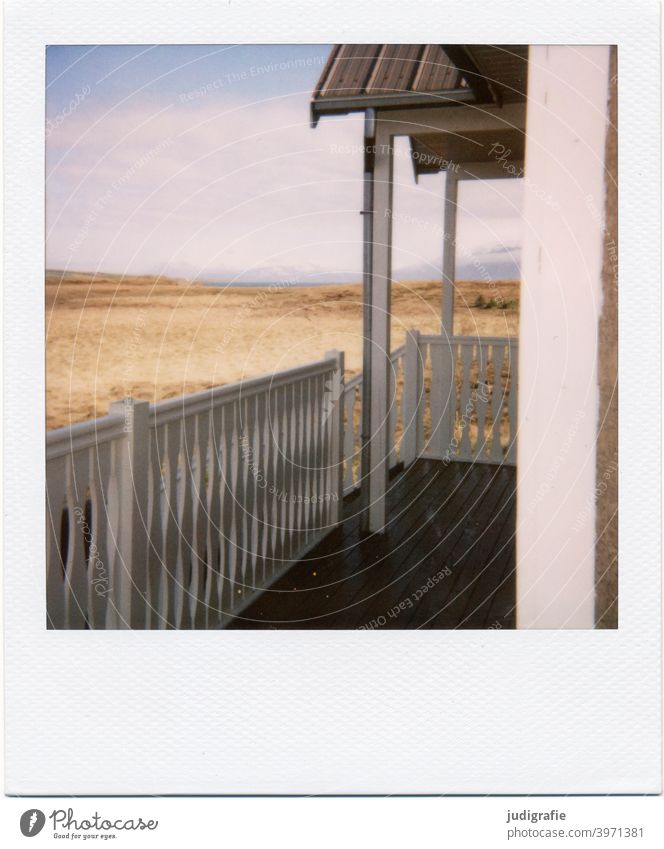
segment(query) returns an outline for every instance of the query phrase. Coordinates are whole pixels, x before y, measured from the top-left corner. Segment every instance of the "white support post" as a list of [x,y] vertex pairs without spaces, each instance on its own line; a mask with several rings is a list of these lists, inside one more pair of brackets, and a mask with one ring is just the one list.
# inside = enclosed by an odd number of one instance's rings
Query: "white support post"
[[451,169],[446,172],[444,198],[444,232],[442,278],[442,299],[441,332],[445,337],[453,336],[454,306],[455,259],[456,249],[456,237],[458,182],[456,173]]
[[[343,519],[344,463],[343,451],[344,437],[345,357],[343,352],[335,350],[326,353],[325,358],[336,359],[335,376],[333,382],[333,401],[332,418],[330,430],[330,458],[324,458],[324,463],[329,464],[330,470],[331,493],[330,526],[340,525]],[[347,424],[352,429],[353,425],[352,421]]]
[[371,311],[371,388],[369,466],[368,473],[363,472],[368,490],[367,529],[371,532],[384,532],[387,518],[386,492],[388,480],[390,443],[389,436],[390,357],[392,203],[393,193],[393,137],[383,129],[381,118],[377,121],[374,176],[372,296]]
[[423,422],[421,409],[423,401],[424,390],[423,379],[423,367],[419,342],[419,331],[411,329],[407,331],[406,338],[404,361],[404,385],[403,412],[404,432],[402,442],[402,458],[404,467],[408,467],[419,455],[423,446]]
[[111,598],[116,610],[116,627],[120,629],[144,629],[146,622],[147,559],[147,544],[146,531],[148,487],[149,403],[128,398],[122,401],[111,403],[109,413],[125,416],[125,438],[120,449],[117,471],[120,514],[118,531],[116,567],[111,590]]

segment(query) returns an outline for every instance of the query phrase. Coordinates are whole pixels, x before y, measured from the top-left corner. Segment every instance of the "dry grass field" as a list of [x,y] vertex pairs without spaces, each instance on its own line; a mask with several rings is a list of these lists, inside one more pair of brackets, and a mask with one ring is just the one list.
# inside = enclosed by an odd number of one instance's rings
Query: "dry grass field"
[[[348,375],[361,369],[362,335],[361,286],[349,285],[294,288],[275,286],[258,289],[209,287],[171,279],[75,273],[46,272],[46,413],[48,430],[106,414],[110,402],[130,395],[151,402],[312,361],[335,347],[345,351]],[[515,335],[518,331],[519,283],[505,280],[492,286],[478,282],[457,282],[455,300],[455,333],[466,335]],[[441,283],[436,281],[393,284],[392,348],[402,345],[407,328],[416,328],[425,333],[440,332]],[[486,305],[476,306],[481,295]]]

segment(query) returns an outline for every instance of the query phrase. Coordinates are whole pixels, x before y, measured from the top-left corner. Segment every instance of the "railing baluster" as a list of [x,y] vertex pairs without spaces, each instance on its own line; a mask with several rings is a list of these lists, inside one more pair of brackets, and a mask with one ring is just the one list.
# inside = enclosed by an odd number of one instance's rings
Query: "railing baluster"
[[[334,385],[335,377],[332,369],[327,375],[320,375],[316,378],[316,382],[313,411],[314,431],[314,452],[313,457],[314,479],[313,487],[314,503],[314,522],[313,526],[314,534],[318,535],[324,523],[324,511],[322,498],[326,490],[323,445],[324,434],[327,420],[332,417],[337,401],[335,395],[336,390]],[[332,388],[330,393],[327,388],[329,384]]]
[[294,480],[293,495],[294,501],[292,542],[290,556],[299,549],[303,536],[303,504],[302,500],[304,492],[302,469],[304,432],[305,413],[302,382],[298,380],[293,387],[293,402],[292,406],[293,424],[293,468]]
[[424,448],[422,408],[424,403],[424,387],[422,351],[420,345],[420,334],[414,330],[407,331],[404,361],[404,394],[403,411],[404,433],[402,439],[402,456],[404,464],[408,467],[420,454]]
[[255,398],[254,442],[256,455],[254,475],[254,497],[251,509],[254,531],[252,537],[254,568],[254,587],[258,588],[264,584],[266,576],[265,555],[265,491],[268,484],[269,473],[266,462],[265,429],[265,423],[267,407],[265,393],[258,393]]
[[108,528],[106,554],[108,565],[110,584],[109,595],[107,600],[105,621],[104,625],[105,629],[119,628],[119,621],[116,606],[117,585],[119,580],[119,557],[118,544],[120,532],[120,501],[119,478],[120,454],[122,446],[120,442],[111,442],[111,467],[107,490],[107,502]]
[[329,451],[326,447],[324,456],[329,464],[330,472],[330,479],[329,492],[331,498],[328,509],[328,521],[331,526],[340,524],[343,519],[344,474],[343,465],[344,422],[343,403],[345,392],[344,384],[345,376],[345,358],[343,352],[336,352],[338,376],[341,382],[339,388],[340,396],[334,410],[334,415],[330,417],[330,424]]
[[208,439],[206,500],[207,506],[206,540],[209,581],[209,591],[205,594],[208,605],[207,627],[218,627],[222,621],[223,554],[222,523],[222,488],[223,484],[221,473],[222,456],[220,447],[222,427],[222,407],[214,407],[210,414]]
[[244,409],[244,399],[241,398],[235,406],[235,430],[236,438],[234,449],[237,453],[237,458],[233,488],[233,496],[235,504],[235,539],[236,559],[235,580],[233,594],[234,608],[241,602],[246,594],[247,563],[246,508],[246,489],[248,454],[250,444],[246,430],[246,417]]
[[152,459],[155,488],[159,484],[159,498],[155,506],[156,528],[159,534],[151,540],[157,548],[158,558],[160,568],[159,599],[158,604],[160,629],[172,629],[177,627],[175,606],[177,589],[176,580],[176,532],[174,526],[175,512],[176,472],[172,465],[177,454],[172,424],[160,425],[154,424],[154,441],[155,451]]
[[302,428],[301,435],[299,463],[301,486],[299,503],[300,507],[300,528],[302,532],[299,541],[302,546],[308,542],[311,525],[311,504],[307,497],[311,492],[311,478],[310,455],[312,440],[312,397],[313,393],[312,378],[307,378],[302,382],[301,387],[303,398],[301,406],[302,412],[301,422]]
[[183,581],[179,542],[178,487],[180,443],[180,422],[174,420],[167,425],[165,437],[165,453],[168,468],[166,494],[164,505],[165,541],[165,561],[171,577],[170,586],[172,592],[169,601],[169,615],[172,610],[172,627],[177,628],[181,627],[181,612],[183,601]]
[[339,401],[337,396],[338,388],[334,368],[327,374],[319,375],[315,381],[315,392],[313,410],[313,428],[314,444],[313,459],[314,479],[312,496],[313,500],[313,532],[315,536],[319,535],[325,523],[324,498],[327,491],[325,479],[325,472],[323,450],[323,440],[327,421],[333,417],[335,404]]
[[59,629],[66,627],[65,610],[65,591],[64,576],[66,552],[62,552],[63,541],[62,539],[63,495],[65,491],[65,481],[67,456],[61,456],[49,461],[47,478],[46,503],[47,571],[46,575],[47,623],[50,628]]
[[206,525],[208,520],[207,507],[207,487],[206,474],[210,411],[204,411],[193,418],[195,426],[194,433],[195,444],[191,461],[191,468],[192,544],[191,560],[192,564],[192,575],[190,607],[193,626],[197,628],[204,628],[207,622],[208,596],[211,578],[208,567],[208,555],[206,551],[207,533]]
[[193,551],[192,541],[193,533],[193,523],[192,518],[194,490],[192,479],[192,468],[195,428],[195,419],[191,416],[184,416],[181,423],[181,441],[178,459],[177,505],[178,556],[179,568],[179,579],[182,590],[179,611],[179,629],[190,629],[192,622],[191,611],[192,605],[191,588],[193,577],[193,565],[192,561]]
[[244,490],[242,502],[242,510],[244,541],[243,546],[243,586],[241,596],[243,600],[253,592],[256,582],[255,500],[256,496],[256,476],[259,472],[258,459],[256,451],[255,417],[254,408],[255,401],[254,397],[243,398],[242,405],[242,417],[243,431],[246,447],[243,464]]
[[266,581],[270,580],[273,574],[275,557],[278,556],[278,527],[279,523],[278,504],[280,440],[279,435],[278,398],[278,390],[270,388],[267,400],[267,407],[268,413],[264,438],[265,439],[266,457],[265,461],[267,482],[265,493],[265,534],[266,538],[265,555]]
[[511,465],[516,465],[517,402],[518,370],[518,361],[517,350],[514,345],[510,345],[508,349],[509,353],[509,395],[508,400],[509,428],[508,447],[505,462]]
[[67,627],[71,629],[83,628],[86,623],[87,591],[87,581],[83,531],[85,512],[85,501],[89,476],[89,453],[85,451],[70,455],[66,471],[66,485],[68,520],[68,548],[65,572],[65,614]]
[[223,545],[222,564],[222,613],[224,617],[229,616],[236,603],[237,540],[236,531],[236,500],[235,479],[237,470],[239,447],[235,430],[236,408],[237,402],[233,401],[223,406],[222,430],[220,435],[222,459],[221,481],[222,491],[221,527]]
[[479,462],[486,461],[487,450],[486,427],[486,413],[488,397],[487,375],[488,355],[488,346],[481,343],[477,345],[478,351],[478,367],[476,396],[477,422],[477,439],[475,449],[475,460]]
[[309,389],[309,401],[308,405],[309,417],[309,439],[306,447],[305,468],[307,470],[305,494],[305,506],[307,510],[307,528],[306,543],[310,542],[317,530],[317,508],[314,495],[318,486],[316,457],[317,451],[317,407],[324,402],[324,393],[321,389],[320,376],[315,376],[308,379]]
[[492,357],[494,376],[493,388],[491,404],[492,426],[492,434],[491,457],[492,461],[499,463],[503,461],[503,454],[500,435],[501,426],[502,410],[504,399],[504,393],[502,383],[502,373],[505,347],[504,345],[494,344],[492,347]]
[[166,628],[169,622],[168,607],[168,599],[171,594],[168,582],[168,575],[164,555],[164,532],[162,518],[163,501],[166,481],[162,473],[162,448],[159,441],[164,431],[153,425],[150,429],[148,459],[149,486],[148,493],[148,507],[147,516],[149,540],[146,557],[148,576],[147,580],[149,612],[149,627],[160,629]]
[[88,568],[88,594],[87,607],[90,628],[101,629],[105,628],[106,610],[111,589],[110,582],[110,571],[105,555],[108,544],[108,520],[105,487],[109,482],[111,466],[111,445],[107,442],[101,442],[91,449],[91,470],[90,493],[91,500],[90,549]]
[[271,394],[274,399],[274,403],[272,419],[273,423],[270,439],[273,456],[273,470],[274,490],[271,494],[272,514],[272,551],[270,567],[270,578],[280,564],[280,559],[283,555],[284,525],[284,503],[283,499],[284,481],[284,438],[285,438],[283,413],[284,409],[284,391],[282,386],[271,390]]
[[294,480],[293,471],[293,416],[292,405],[293,385],[283,386],[283,433],[284,437],[283,454],[283,499],[282,503],[283,531],[283,541],[282,558],[284,562],[290,560],[291,552],[292,534],[294,526],[293,519],[294,514],[293,491]]
[[472,401],[470,395],[470,370],[472,358],[472,346],[464,342],[461,347],[462,381],[461,387],[460,410],[461,439],[460,442],[460,459],[467,460],[472,460],[472,454],[470,438],[470,423],[472,412]]
[[201,485],[201,509],[203,513],[203,539],[205,587],[204,591],[205,621],[203,627],[208,628],[214,627],[219,624],[215,619],[218,613],[219,607],[217,596],[219,584],[217,567],[218,559],[218,537],[215,532],[217,524],[213,511],[218,509],[219,488],[214,489],[218,474],[218,470],[212,438],[215,410],[211,409],[208,413],[204,441],[201,445],[201,454],[203,465],[203,471]]
[[310,470],[309,484],[307,491],[310,497],[309,511],[310,519],[308,531],[309,542],[319,531],[321,521],[318,498],[321,494],[320,473],[320,422],[324,404],[326,409],[333,403],[333,388],[326,391],[326,375],[319,375],[310,379],[311,401],[310,399],[311,434],[307,465]]
[[445,376],[444,369],[444,359],[445,353],[441,342],[429,342],[431,369],[430,387],[431,435],[427,451],[437,456],[442,456],[448,436],[446,431],[444,418],[445,408],[445,399],[446,387],[444,381]]
[[343,453],[345,467],[344,470],[344,492],[351,492],[354,488],[353,465],[355,449],[355,432],[354,417],[356,388],[356,383],[352,382],[346,389],[343,396],[343,401],[344,409],[343,414],[345,419]]

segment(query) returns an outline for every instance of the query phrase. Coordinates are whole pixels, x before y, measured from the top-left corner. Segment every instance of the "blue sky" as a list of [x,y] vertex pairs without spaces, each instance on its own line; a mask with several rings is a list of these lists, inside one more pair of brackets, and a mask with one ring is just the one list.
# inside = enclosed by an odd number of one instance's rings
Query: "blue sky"
[[[46,149],[47,267],[135,274],[162,274],[205,280],[298,280],[305,282],[359,279],[361,271],[362,123],[360,116],[323,117],[315,130],[309,126],[309,99],[330,49],[327,45],[229,45],[135,46],[56,46],[47,48]],[[440,276],[443,175],[426,176],[415,185],[405,139],[395,149],[394,275],[414,279]],[[458,233],[460,271],[476,262],[498,270],[500,261],[519,262],[521,181],[502,181],[462,186]]]

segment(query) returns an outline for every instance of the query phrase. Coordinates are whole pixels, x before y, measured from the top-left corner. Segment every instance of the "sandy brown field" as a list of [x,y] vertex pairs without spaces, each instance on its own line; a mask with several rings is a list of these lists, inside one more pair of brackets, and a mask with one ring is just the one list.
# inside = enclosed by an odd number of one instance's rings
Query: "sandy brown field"
[[[361,369],[362,335],[361,286],[347,285],[299,288],[219,288],[166,279],[46,272],[46,412],[48,429],[106,414],[110,402],[130,395],[151,402],[312,361],[333,348],[345,350],[348,375]],[[476,282],[457,282],[455,300],[455,333],[467,335],[515,335],[518,329],[519,283],[507,281],[491,286]],[[400,346],[409,327],[428,333],[440,332],[441,283],[435,282],[393,283],[392,348]],[[475,305],[480,294],[488,302],[492,298],[504,307],[479,308]]]

